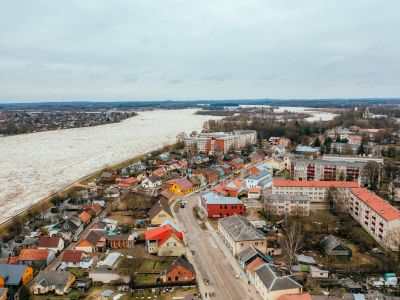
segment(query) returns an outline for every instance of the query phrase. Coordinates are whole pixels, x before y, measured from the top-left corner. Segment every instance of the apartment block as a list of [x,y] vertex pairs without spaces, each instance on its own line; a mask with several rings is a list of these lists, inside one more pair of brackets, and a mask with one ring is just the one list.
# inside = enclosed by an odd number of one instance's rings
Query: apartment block
[[364,172],[363,170],[367,162],[359,161],[333,160],[318,160],[303,158],[295,158],[291,160],[290,169],[290,175],[292,180],[313,181],[317,181],[321,180],[328,181],[337,181],[341,179],[348,181],[357,181],[362,184],[365,180]]
[[272,187],[272,194],[276,194],[299,195],[305,195],[309,197],[309,201],[311,206],[315,209],[319,209],[326,208],[326,194],[330,188],[336,188],[343,198],[346,203],[348,200],[348,193],[349,189],[354,188],[358,188],[359,186],[358,182],[346,181],[309,181],[287,180],[274,180]]
[[195,136],[191,137],[185,139],[185,145],[187,150],[192,151],[196,153],[200,153],[219,152],[224,153],[228,152],[231,148],[237,149],[242,148],[249,144],[255,144],[257,141],[257,136],[256,131],[250,130],[239,130],[231,132],[221,132],[205,133],[201,133]]
[[270,213],[274,215],[292,215],[309,216],[310,208],[310,196],[306,195],[277,194],[267,193],[265,195],[265,204]]
[[395,248],[392,236],[400,233],[400,211],[375,194],[364,188],[352,188],[350,194],[349,211],[352,216],[376,241],[384,247],[392,249]]

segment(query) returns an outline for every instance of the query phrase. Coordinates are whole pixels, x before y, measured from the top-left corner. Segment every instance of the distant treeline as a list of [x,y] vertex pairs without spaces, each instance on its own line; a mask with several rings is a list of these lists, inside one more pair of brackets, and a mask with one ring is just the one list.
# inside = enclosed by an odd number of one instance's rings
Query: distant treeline
[[133,108],[138,109],[142,108],[165,109],[177,109],[190,108],[207,105],[211,107],[220,106],[257,105],[310,107],[323,108],[343,108],[364,107],[376,105],[400,104],[400,98],[385,99],[377,98],[369,98],[367,99],[260,99],[220,100],[185,100],[179,101],[175,100],[155,101],[118,101],[96,102],[81,101],[75,102],[53,102],[31,103],[12,103],[0,104],[0,110],[26,110],[30,109],[53,110],[65,110],[109,109],[113,108],[120,109],[126,109]]

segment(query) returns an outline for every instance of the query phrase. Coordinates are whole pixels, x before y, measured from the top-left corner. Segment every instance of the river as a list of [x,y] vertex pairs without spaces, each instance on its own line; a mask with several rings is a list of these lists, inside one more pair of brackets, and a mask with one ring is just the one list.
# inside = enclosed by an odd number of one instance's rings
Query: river
[[187,109],[183,110],[162,110],[139,112],[138,116],[127,119],[119,123],[98,126],[34,133],[0,138],[0,224],[17,213],[38,202],[45,197],[75,181],[108,165],[116,163],[175,142],[177,133],[184,132],[189,133],[194,130],[201,130],[204,122],[210,119],[217,119],[218,117],[194,115],[195,109]]

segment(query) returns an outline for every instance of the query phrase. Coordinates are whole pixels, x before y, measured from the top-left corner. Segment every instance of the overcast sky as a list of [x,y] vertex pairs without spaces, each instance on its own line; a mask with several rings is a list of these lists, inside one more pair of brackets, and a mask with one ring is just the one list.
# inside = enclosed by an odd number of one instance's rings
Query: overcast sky
[[400,1],[396,0],[272,0],[201,0],[197,1],[151,0],[88,0],[82,1],[58,0],[0,0],[0,102],[15,102],[60,100],[123,100],[277,98],[392,97],[400,97]]

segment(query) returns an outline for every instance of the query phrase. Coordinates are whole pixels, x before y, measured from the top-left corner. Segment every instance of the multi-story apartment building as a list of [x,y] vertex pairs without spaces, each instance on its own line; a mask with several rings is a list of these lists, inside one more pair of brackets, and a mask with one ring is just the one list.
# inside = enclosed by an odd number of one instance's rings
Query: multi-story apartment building
[[[366,189],[362,188],[353,188],[350,192],[349,211],[352,216],[376,241],[384,247],[393,249],[395,247],[393,236],[400,234],[400,211],[378,196]],[[394,239],[398,241],[398,237]]]
[[361,183],[365,183],[364,168],[367,163],[359,161],[332,160],[318,160],[303,158],[295,158],[291,160],[290,167],[290,175],[292,180],[311,181],[316,181],[320,180],[327,181],[335,181],[339,180],[354,181]]
[[278,194],[277,194],[267,193],[265,195],[265,205],[270,214],[277,215],[295,215],[308,216],[310,211],[310,197],[307,195]]
[[226,153],[230,149],[234,148],[235,149],[242,148],[249,144],[254,144],[257,140],[257,136],[256,131],[250,130],[237,130],[239,131],[226,132],[201,133],[195,136],[191,137],[185,139],[185,145],[187,149],[197,153],[201,152],[206,153],[213,152],[217,152]]
[[325,208],[327,204],[325,200],[326,200],[326,194],[330,188],[335,188],[338,192],[343,200],[343,205],[347,206],[348,198],[348,190],[352,188],[358,188],[359,184],[357,182],[345,181],[309,181],[287,180],[274,180],[272,187],[272,194],[304,195],[308,195],[310,203],[313,207],[312,208],[316,209]]
[[322,160],[326,161],[343,162],[357,163],[357,162],[366,164],[366,163],[371,161],[375,162],[379,164],[383,164],[385,162],[384,161],[383,157],[371,156],[362,156],[346,155],[342,155],[324,154]]

